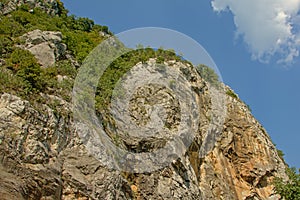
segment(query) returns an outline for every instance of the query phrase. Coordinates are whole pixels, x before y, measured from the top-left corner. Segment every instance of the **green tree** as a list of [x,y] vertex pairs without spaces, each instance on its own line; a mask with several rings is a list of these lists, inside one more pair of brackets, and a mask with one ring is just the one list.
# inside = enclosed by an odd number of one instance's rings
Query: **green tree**
[[201,64],[199,65],[197,65],[196,68],[199,74],[202,78],[213,86],[218,87],[219,87],[220,81],[219,82],[219,77],[213,69],[205,65]]
[[287,168],[286,173],[288,176],[289,180],[287,181],[285,181],[281,178],[276,178],[274,182],[275,186],[275,189],[276,193],[280,195],[281,197],[286,199],[287,200],[299,200],[300,198],[300,168],[297,174],[297,172],[295,168]]
[[58,15],[64,17],[66,17],[69,11],[66,9],[65,9],[64,5],[60,0],[56,0],[58,8]]

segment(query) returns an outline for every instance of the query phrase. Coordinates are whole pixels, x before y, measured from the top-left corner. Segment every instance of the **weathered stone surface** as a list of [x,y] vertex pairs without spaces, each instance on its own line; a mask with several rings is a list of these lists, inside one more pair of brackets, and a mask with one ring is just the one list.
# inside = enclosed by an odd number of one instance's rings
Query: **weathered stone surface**
[[[57,118],[51,109],[45,105],[40,111],[34,109],[29,102],[21,100],[19,97],[7,94],[2,94],[0,100],[0,114],[1,118],[0,135],[2,142],[0,146],[0,154],[1,160],[0,164],[3,169],[1,173],[15,177],[9,181],[18,183],[10,186],[15,188],[14,195],[29,199],[45,198],[56,199],[60,198],[62,181],[60,176],[61,166],[58,156],[59,152],[68,144],[68,135],[64,135],[65,132],[70,132],[70,121],[66,121],[62,119]],[[2,189],[1,193],[10,193],[8,186],[0,189]]]
[[200,180],[200,185],[204,190],[204,199],[210,199],[217,196],[221,199],[278,199],[274,193],[272,182],[274,176],[278,176],[285,177],[285,166],[281,159],[278,155],[275,147],[264,129],[253,117],[244,103],[232,97],[228,97],[228,113],[223,133],[214,150],[204,158],[203,163],[200,168],[201,173]]
[[35,0],[10,0],[6,1],[0,2],[0,15],[5,15],[15,10],[20,6],[24,4],[28,4],[31,9],[35,8],[39,8],[43,10],[47,13],[51,15],[55,15],[59,13],[59,8],[56,0],[45,0],[41,1]]
[[[273,193],[272,179],[276,176],[286,177],[284,171],[285,167],[269,137],[263,128],[250,113],[246,105],[239,100],[228,96],[226,100],[227,104],[227,113],[223,131],[217,139],[216,144],[212,144],[212,150],[206,154],[203,158],[199,156],[209,121],[211,107],[210,91],[192,67],[173,61],[168,63],[180,71],[184,71],[193,86],[199,107],[200,119],[200,126],[190,147],[184,157],[176,160],[162,169],[150,173],[138,174],[108,169],[90,154],[77,135],[72,119],[71,104],[55,96],[43,94],[50,100],[58,102],[57,106],[65,112],[58,112],[43,104],[36,108],[27,101],[9,94],[1,94],[0,103],[0,194],[2,199],[206,199],[280,199]],[[131,111],[138,122],[144,123],[147,117],[140,115],[140,110],[145,106],[144,102],[150,94],[150,102],[155,103],[159,102],[166,111],[167,121],[171,130],[176,131],[179,112],[174,112],[179,106],[170,94],[166,96],[166,101],[161,100],[158,92],[152,92],[146,89],[160,89],[154,85],[138,90],[131,102]],[[140,140],[130,141],[130,138],[124,138],[123,142],[131,145],[123,147],[130,150],[143,151],[159,148],[161,144],[156,143],[152,146],[145,143],[139,145]],[[42,40],[38,37],[31,37],[30,44],[39,44]],[[169,93],[167,89],[161,89],[163,96]],[[55,33],[51,33],[53,40],[59,38]],[[103,117],[109,123],[114,123],[107,118]],[[42,32],[36,32],[37,36]],[[154,58],[150,62],[155,63]],[[136,106],[137,102],[141,106]]]
[[28,50],[36,57],[38,61],[43,67],[47,67],[52,66],[55,62],[57,60],[63,57],[64,56],[67,49],[67,46],[63,43],[62,42],[62,35],[60,32],[44,31],[39,30],[35,30],[28,33],[27,33],[21,37],[24,41],[25,39],[25,44],[20,46],[21,47]]

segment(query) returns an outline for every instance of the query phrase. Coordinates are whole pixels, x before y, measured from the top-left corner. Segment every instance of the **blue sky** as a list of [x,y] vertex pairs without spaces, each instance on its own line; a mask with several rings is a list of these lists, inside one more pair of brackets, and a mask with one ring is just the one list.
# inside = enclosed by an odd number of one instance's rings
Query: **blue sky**
[[298,125],[300,125],[300,60],[298,54],[300,47],[300,19],[299,15],[300,5],[300,0],[276,0],[272,1],[266,0],[249,0],[245,1],[231,0],[216,0],[212,1],[194,0],[185,1],[181,0],[154,0],[150,1],[140,0],[130,0],[122,1],[112,0],[108,1],[90,0],[81,1],[77,0],[62,0],[70,13],[83,17],[89,17],[99,24],[108,26],[113,33],[119,33],[133,28],[146,27],[161,27],[176,30],[189,36],[201,44],[214,60],[220,71],[224,82],[228,85],[251,107],[253,114],[267,130],[273,141],[285,154],[285,159],[290,166],[300,167],[300,134]]

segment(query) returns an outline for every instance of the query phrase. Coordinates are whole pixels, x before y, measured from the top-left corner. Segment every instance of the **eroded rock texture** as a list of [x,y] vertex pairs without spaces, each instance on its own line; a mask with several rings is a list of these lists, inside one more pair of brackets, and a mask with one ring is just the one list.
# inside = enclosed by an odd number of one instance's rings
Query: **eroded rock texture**
[[45,67],[49,67],[55,64],[55,60],[56,61],[64,57],[67,47],[63,42],[62,44],[62,34],[59,32],[47,31],[35,30],[25,34],[20,38],[25,41],[25,44],[20,46],[20,47],[30,51],[36,58],[41,66]]
[[[245,104],[238,99],[228,96],[226,97],[227,113],[223,129],[212,149],[204,157],[200,157],[200,151],[210,119],[211,102],[209,89],[192,66],[173,61],[165,64],[171,65],[183,73],[191,83],[199,104],[200,126],[190,147],[183,158],[175,160],[167,166],[157,171],[141,174],[125,172],[109,169],[91,155],[82,143],[76,132],[72,118],[72,105],[57,97],[48,95],[49,100],[54,99],[58,102],[56,110],[45,105],[34,106],[18,97],[6,93],[1,95],[0,104],[0,199],[134,199],[246,199],[280,199],[273,192],[272,179],[276,176],[285,177],[283,161],[279,157],[276,150],[264,128],[253,117]],[[166,114],[167,118],[166,122],[171,130],[176,131],[176,125],[178,118],[174,111],[180,105],[169,95],[166,101],[159,100],[160,104],[165,102],[165,109],[171,109]],[[142,106],[136,106],[138,102],[150,95],[153,104],[155,95],[144,88],[135,93],[143,98],[136,98],[131,101],[131,110],[137,121],[143,122],[146,118],[137,111],[142,109],[146,104]],[[130,138],[124,138],[123,148],[130,150],[143,151],[147,148],[158,148],[139,141],[130,141]],[[148,65],[156,61],[150,60]],[[151,85],[154,91],[156,86]]]
[[2,0],[4,1],[0,2],[0,15],[5,15],[15,10],[19,7],[25,4],[29,6],[29,8],[33,9],[34,8],[38,8],[43,10],[47,13],[51,15],[56,15],[60,13],[61,9],[58,2],[55,0],[45,0],[41,1],[37,0]]

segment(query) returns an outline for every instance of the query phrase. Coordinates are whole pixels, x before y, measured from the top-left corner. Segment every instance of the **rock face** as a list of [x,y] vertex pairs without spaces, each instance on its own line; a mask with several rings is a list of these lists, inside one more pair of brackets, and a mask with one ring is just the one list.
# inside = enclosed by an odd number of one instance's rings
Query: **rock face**
[[55,0],[45,0],[41,1],[37,0],[5,0],[1,2],[0,3],[0,15],[5,15],[15,10],[20,6],[26,4],[32,9],[35,8],[39,8],[43,10],[47,13],[51,15],[55,15],[59,13],[59,11],[60,11],[58,2]]
[[278,196],[274,195],[273,187],[271,183],[274,176],[280,176],[285,177],[285,167],[269,137],[263,127],[256,121],[243,103],[234,98],[229,97],[228,102],[228,114],[223,133],[214,150],[205,157],[202,164],[199,168],[200,176],[200,187],[204,188],[204,199],[213,199],[217,197],[220,199],[278,199]]
[[37,59],[42,66],[44,67],[48,67],[54,64],[56,60],[62,58],[65,54],[67,47],[63,42],[62,44],[62,35],[60,32],[44,31],[39,30],[35,30],[27,33],[24,35],[20,37],[25,41],[25,44],[21,46],[23,48],[30,51]]
[[[1,199],[135,199],[244,199],[280,199],[273,192],[272,179],[276,176],[285,177],[284,171],[285,167],[267,133],[251,114],[246,105],[236,98],[226,96],[227,113],[222,132],[211,150],[203,157],[199,156],[205,134],[206,126],[209,121],[209,113],[211,106],[210,91],[206,84],[192,67],[181,63],[172,62],[190,81],[196,94],[202,116],[200,120],[201,124],[190,147],[183,157],[174,161],[162,169],[148,173],[132,173],[109,169],[91,155],[79,138],[72,117],[72,105],[57,97],[48,95],[49,100],[57,101],[57,108],[54,109],[45,104],[35,107],[28,102],[10,94],[1,94],[0,103],[0,193]],[[178,104],[169,96],[167,101],[158,100],[167,111],[167,117],[170,129],[175,130],[177,117],[172,118]],[[29,34],[39,36],[31,38],[29,43],[41,44],[48,40],[39,37],[61,38],[55,33],[46,33],[38,31]],[[143,106],[137,106],[141,99],[136,96],[131,102],[131,110],[137,121],[142,122],[146,119],[139,113]],[[124,139],[124,143],[131,144],[123,147],[133,150],[143,151],[147,148],[156,148],[149,145],[139,145]],[[145,88],[138,91],[140,96],[145,98],[149,95],[153,98],[159,97]],[[157,86],[151,86],[154,92]],[[111,123],[108,118],[106,123]]]
[[[191,94],[195,97],[196,107],[192,103],[185,106],[194,108],[188,113],[195,113],[200,117],[195,121],[186,120],[192,124],[196,122],[200,124],[193,132],[193,137],[182,157],[173,160],[157,170],[141,173],[123,170],[117,170],[107,167],[106,163],[96,159],[87,146],[86,140],[81,140],[81,133],[73,117],[73,105],[59,97],[48,94],[39,93],[48,103],[33,104],[9,93],[0,94],[0,199],[7,200],[37,199],[46,200],[55,200],[59,199],[68,200],[78,199],[82,200],[99,199],[186,199],[263,200],[267,199],[274,200],[281,198],[274,194],[272,180],[277,176],[285,178],[285,164],[278,155],[276,149],[265,130],[253,117],[245,104],[237,98],[226,95],[224,100],[226,105],[226,115],[221,129],[209,129],[210,123],[224,118],[211,118],[216,110],[214,102],[222,99],[220,93],[209,86],[199,75],[193,66],[173,60],[163,64],[171,67],[186,79],[176,79],[168,81],[168,87],[160,85],[158,80],[154,83],[137,88],[131,95],[124,95],[123,99],[130,97],[128,101],[129,119],[139,126],[144,126],[149,123],[162,126],[162,130],[156,132],[148,138],[141,138],[138,130],[134,136],[131,129],[125,134],[115,134],[116,130],[122,133],[128,124],[120,128],[116,123],[124,119],[114,119],[110,114],[102,113],[102,119],[107,134],[114,145],[131,152],[136,153],[154,152],[159,149],[164,147],[168,142],[180,129],[180,123],[184,114],[183,103],[179,98],[181,93],[173,94],[172,90],[180,85],[184,88],[191,89]],[[76,67],[80,66],[70,54],[66,53],[67,47],[62,41],[62,34],[58,32],[35,30],[20,37],[25,42],[20,47],[30,51],[37,59],[43,68],[54,65],[57,60],[67,59]],[[60,2],[56,0],[5,0],[0,2],[0,15],[7,15],[25,3],[29,9],[39,8],[51,15],[59,15],[62,10]],[[153,70],[156,65],[156,58],[149,61],[137,64],[126,78],[129,81],[123,90],[129,90],[129,86],[137,84],[134,80],[146,80],[152,77]],[[163,65],[158,65],[158,70],[169,77]],[[61,83],[70,77],[58,75],[57,79]],[[149,71],[149,76],[144,73],[137,73],[139,68]],[[185,127],[186,132],[190,133],[190,127]],[[0,60],[0,67],[6,61]],[[120,112],[126,106],[119,106]],[[218,117],[223,113],[215,112]],[[122,98],[122,90],[118,92]],[[117,44],[113,40],[111,45]],[[107,37],[105,33],[101,35]]]

